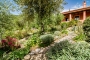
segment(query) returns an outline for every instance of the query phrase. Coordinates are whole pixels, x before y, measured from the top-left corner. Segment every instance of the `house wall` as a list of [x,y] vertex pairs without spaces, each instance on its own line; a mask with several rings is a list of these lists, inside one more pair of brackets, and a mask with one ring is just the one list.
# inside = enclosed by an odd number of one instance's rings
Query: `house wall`
[[80,15],[80,20],[83,20],[83,12],[81,12]]
[[[72,13],[71,12],[72,17],[71,15],[73,21],[74,19],[75,21],[75,16],[79,16],[79,20],[83,22],[83,11],[78,12]],[[68,18],[70,18],[69,15],[70,14],[66,14],[64,15],[65,17],[63,21],[66,21],[66,18],[70,19]],[[86,12],[86,18],[90,16],[90,10],[89,10],[87,11]],[[69,19],[69,21],[70,21],[70,20]]]
[[86,16],[89,17],[90,15],[90,10],[86,12]]

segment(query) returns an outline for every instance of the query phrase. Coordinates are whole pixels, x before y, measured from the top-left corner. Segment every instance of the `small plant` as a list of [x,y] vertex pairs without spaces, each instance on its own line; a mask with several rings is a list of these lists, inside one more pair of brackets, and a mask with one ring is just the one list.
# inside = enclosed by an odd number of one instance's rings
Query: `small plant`
[[68,27],[68,23],[66,22],[64,22],[60,24],[61,26],[62,31],[63,29],[67,29]]
[[62,33],[60,31],[56,31],[55,30],[54,35],[58,36]]
[[18,44],[18,40],[15,38],[10,37],[5,37],[7,38],[2,40],[1,39],[2,47],[10,49],[9,48],[12,50],[16,49],[17,48],[21,46]]
[[83,26],[84,33],[86,36],[86,41],[89,42],[90,42],[90,17],[89,17],[84,21]]
[[68,24],[69,27],[76,26],[77,26],[78,22],[78,20],[71,20]]
[[84,41],[85,40],[85,36],[82,32],[81,34],[79,34],[75,37],[74,38],[75,41]]
[[64,34],[68,34],[68,31],[66,30],[62,30],[62,32],[60,33]]
[[56,31],[57,30],[56,27],[51,27],[49,31],[52,32]]
[[40,38],[40,46],[47,46],[51,44],[54,40],[54,38],[51,34],[47,34],[45,35],[41,35]]
[[[4,53],[1,55],[5,55],[0,58],[2,60],[22,60],[26,54],[28,54],[30,51],[30,46],[29,48],[25,47],[26,48],[15,49],[17,50],[12,51],[8,54]],[[0,52],[1,52],[1,51],[0,50]]]
[[30,46],[34,46],[39,44],[39,38],[37,34],[32,35],[28,40],[28,43],[26,43]]

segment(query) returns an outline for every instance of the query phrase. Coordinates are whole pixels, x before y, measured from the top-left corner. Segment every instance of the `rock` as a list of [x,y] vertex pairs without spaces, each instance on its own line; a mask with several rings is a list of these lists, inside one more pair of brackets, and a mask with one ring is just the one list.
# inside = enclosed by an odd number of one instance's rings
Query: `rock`
[[35,60],[36,55],[35,57],[34,55],[30,57],[32,58],[29,60]]
[[30,53],[28,54],[32,55],[35,55],[35,52],[33,51]]
[[46,55],[44,53],[43,58],[42,60],[47,60]]
[[56,36],[55,35],[54,40],[56,40],[60,37],[58,36]]
[[38,47],[35,51],[36,55],[37,54],[39,53],[41,49],[39,48]]
[[29,60],[30,59],[30,55],[26,55],[24,58],[24,60]]
[[46,53],[47,49],[46,48],[42,48],[44,49],[41,49],[39,53],[42,54]]
[[34,59],[37,60],[42,60],[43,56],[43,54],[38,54],[36,58]]

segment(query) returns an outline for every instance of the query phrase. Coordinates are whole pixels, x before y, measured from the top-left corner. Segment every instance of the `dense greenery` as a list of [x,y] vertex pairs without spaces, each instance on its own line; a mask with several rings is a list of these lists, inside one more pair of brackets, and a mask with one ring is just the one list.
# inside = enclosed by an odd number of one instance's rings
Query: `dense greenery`
[[86,41],[89,42],[90,42],[90,17],[89,17],[84,21],[83,25],[83,29],[86,36]]
[[[60,11],[62,9],[62,4],[65,4],[64,0],[56,0],[54,1],[54,0],[28,0],[28,1],[24,0],[21,1],[21,0],[13,0],[18,3],[17,4],[24,8],[22,9],[23,13],[25,15],[25,20],[28,20],[29,23],[30,23],[30,21],[31,21],[35,19],[35,16],[37,16],[38,18],[37,21],[39,21],[38,24],[40,28],[41,33],[43,33],[45,31],[45,25],[48,21],[47,21],[47,18],[50,21],[51,20],[50,17],[53,13],[56,13],[57,14],[57,13],[60,13]],[[58,22],[58,18],[56,23]],[[51,24],[51,22],[49,22]],[[59,18],[59,17],[58,17]]]
[[46,35],[41,35],[40,37],[40,41],[39,45],[42,46],[47,46],[51,44],[54,40],[54,37],[50,34],[44,34]]
[[30,47],[30,44],[29,47],[17,49],[17,50],[12,51],[8,54],[4,51],[0,50],[0,59],[3,60],[12,60],[23,59],[25,55],[29,53],[30,49],[29,51]]
[[67,41],[64,41],[60,42],[61,43],[54,45],[56,46],[51,47],[51,49],[47,52],[48,58],[48,60],[89,60],[90,59],[89,55],[90,57],[89,51],[90,53],[90,47],[89,49],[90,45],[88,43],[84,42],[79,42],[72,44]]
[[15,28],[15,18],[17,20],[15,15],[11,14],[11,10],[12,12],[15,8],[14,3],[13,5],[12,1],[6,0],[2,0],[4,1],[0,1],[0,29],[1,27],[0,32],[0,40],[4,38],[9,35],[11,35],[11,33]]
[[[0,34],[0,59],[3,60],[22,60],[26,54],[28,54],[33,47],[46,47],[51,44],[53,44],[55,40],[59,39],[69,34],[70,32],[68,28],[72,28],[72,31],[76,33],[77,35],[74,39],[75,41],[79,41],[84,40],[86,34],[87,38],[87,40],[90,41],[89,38],[89,30],[90,24],[89,26],[90,20],[90,18],[87,18],[87,19],[84,23],[83,27],[85,35],[84,35],[82,30],[82,26],[78,26],[81,25],[79,21],[75,20],[73,20],[69,22],[62,22],[63,18],[64,20],[64,15],[59,12],[61,12],[63,8],[63,4],[66,4],[64,0],[2,0],[4,1],[0,1]],[[77,43],[71,44],[67,41],[63,41],[59,43],[54,44],[56,45],[52,47],[51,48],[47,53],[48,59],[53,60],[68,60],[66,59],[75,60],[86,60],[90,59],[90,53],[89,55],[90,50],[90,46],[86,43]],[[15,8],[17,11],[20,6],[20,11],[22,11],[22,13],[18,15],[14,15],[10,12],[14,11]],[[17,8],[15,7],[16,5],[17,7]]]

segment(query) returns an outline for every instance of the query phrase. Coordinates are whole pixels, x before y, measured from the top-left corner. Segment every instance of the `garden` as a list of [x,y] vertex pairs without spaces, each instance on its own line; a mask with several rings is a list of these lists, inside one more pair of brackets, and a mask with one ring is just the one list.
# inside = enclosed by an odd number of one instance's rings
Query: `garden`
[[[51,1],[45,0],[27,0],[29,1],[23,0],[13,0],[13,4],[12,2],[8,0],[3,0],[5,1],[0,1],[0,60],[90,60],[90,32],[90,17],[89,17],[82,23],[81,21],[77,20],[73,20],[66,22],[67,21],[63,21],[64,17],[65,16],[61,13],[60,13],[63,9],[63,5],[64,5],[67,3],[63,0],[58,0],[54,1],[50,0]],[[10,11],[14,11],[12,10],[18,10],[22,11],[22,13],[18,15],[15,15],[10,12]]]

